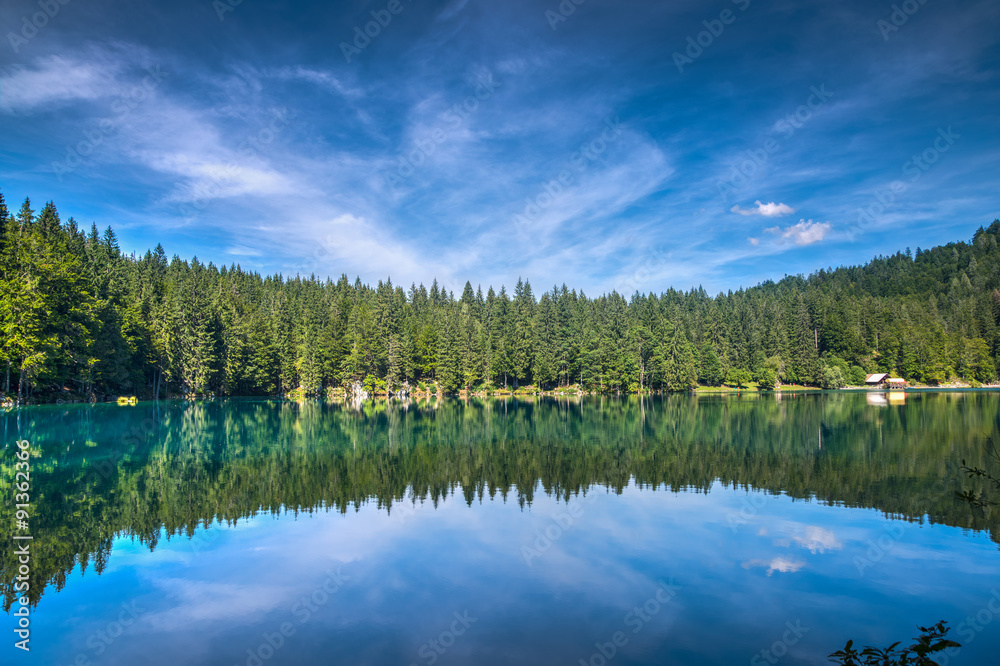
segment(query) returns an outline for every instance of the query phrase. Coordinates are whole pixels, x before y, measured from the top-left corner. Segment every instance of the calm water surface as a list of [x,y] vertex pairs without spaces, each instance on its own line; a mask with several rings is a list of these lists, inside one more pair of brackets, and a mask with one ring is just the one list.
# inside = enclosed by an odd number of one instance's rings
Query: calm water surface
[[848,639],[885,644],[914,636],[916,625],[948,620],[963,648],[941,663],[994,664],[1000,651],[1000,517],[954,501],[956,490],[980,488],[963,476],[960,463],[987,465],[982,442],[1000,426],[1000,393],[909,393],[903,402],[878,395],[835,393],[790,395],[468,402],[344,405],[244,400],[30,408],[4,414],[2,563],[8,610],[17,563],[12,549],[14,440],[32,442],[32,627],[30,656],[13,648],[15,618],[6,614],[0,663],[171,665],[434,664],[821,664]]

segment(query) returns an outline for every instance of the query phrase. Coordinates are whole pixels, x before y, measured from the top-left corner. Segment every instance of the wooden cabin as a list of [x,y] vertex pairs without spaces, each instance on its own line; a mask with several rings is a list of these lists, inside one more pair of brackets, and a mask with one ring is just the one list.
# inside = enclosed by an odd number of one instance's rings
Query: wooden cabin
[[889,378],[889,373],[870,374],[866,379],[865,384],[869,387],[882,387],[886,383]]

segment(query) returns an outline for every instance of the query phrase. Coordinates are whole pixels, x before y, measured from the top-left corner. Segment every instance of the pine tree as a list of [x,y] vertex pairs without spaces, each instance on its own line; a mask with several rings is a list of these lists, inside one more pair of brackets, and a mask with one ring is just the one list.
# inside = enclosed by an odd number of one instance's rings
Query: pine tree
[[550,295],[546,293],[542,297],[538,305],[534,324],[531,329],[534,339],[532,347],[534,352],[532,375],[540,387],[556,383],[558,378],[558,353],[559,341],[558,320],[555,305]]
[[532,377],[531,372],[534,360],[534,342],[533,325],[536,306],[530,283],[519,278],[515,290],[513,305],[514,313],[513,346],[511,350],[512,358],[512,371],[517,382],[527,384],[531,383]]
[[701,383],[710,386],[720,386],[725,378],[725,373],[714,347],[710,343],[706,343],[702,349],[701,358],[701,365],[698,378]]
[[123,255],[113,229],[82,231],[71,216],[64,224],[51,200],[36,217],[28,198],[13,217],[0,194],[0,354],[4,393],[46,399],[66,395],[142,394],[156,396],[209,393],[273,395],[301,387],[316,395],[324,388],[362,380],[372,386],[386,380],[392,390],[405,381],[436,379],[444,390],[535,383],[545,388],[576,382],[594,391],[687,390],[696,382],[747,384],[752,376],[765,387],[777,379],[829,386],[879,370],[934,384],[959,376],[976,381],[995,380],[1000,349],[1000,221],[976,231],[972,242],[875,258],[866,265],[791,277],[711,298],[702,289],[633,296],[629,302],[616,292],[592,299],[565,286],[554,286],[536,302],[529,281],[519,279],[512,300],[504,288],[483,290],[466,283],[458,300],[435,280],[430,289],[413,283],[406,293],[388,279],[373,288],[342,275],[336,282],[312,277],[262,276],[240,268],[167,258],[161,245],[139,257]]

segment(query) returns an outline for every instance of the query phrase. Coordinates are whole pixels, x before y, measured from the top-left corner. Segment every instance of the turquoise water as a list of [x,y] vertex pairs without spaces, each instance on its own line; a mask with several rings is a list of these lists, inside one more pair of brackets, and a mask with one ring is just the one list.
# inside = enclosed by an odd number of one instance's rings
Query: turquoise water
[[[605,399],[344,405],[248,400],[27,408],[3,416],[5,495],[10,496],[16,438],[32,444],[31,653],[14,650],[11,630],[0,652],[4,663],[71,664],[595,664],[820,664],[846,641],[886,644],[916,636],[916,626],[947,619],[963,647],[941,663],[990,664],[1000,648],[1000,559],[996,512],[976,512],[953,498],[958,489],[982,489],[962,474],[960,461],[987,466],[983,440],[998,430],[998,393],[911,393],[901,402],[858,393]],[[4,544],[11,544],[14,506],[4,504]],[[12,547],[2,556],[5,581],[17,574]]]

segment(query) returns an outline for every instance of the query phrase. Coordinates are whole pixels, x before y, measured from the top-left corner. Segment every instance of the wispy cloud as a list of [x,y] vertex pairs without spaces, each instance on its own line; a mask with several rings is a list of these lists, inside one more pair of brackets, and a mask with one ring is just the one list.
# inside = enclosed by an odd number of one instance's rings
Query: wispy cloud
[[741,566],[746,569],[767,567],[767,576],[771,576],[774,572],[785,573],[794,573],[799,571],[805,566],[805,562],[780,556],[767,560],[761,560],[757,559],[744,562]]
[[[563,282],[594,295],[613,288],[651,290],[702,285],[715,292],[829,264],[863,262],[871,253],[953,240],[999,215],[991,178],[1000,95],[987,53],[996,31],[979,2],[953,9],[934,28],[915,18],[890,44],[855,28],[871,12],[858,0],[810,14],[745,14],[745,27],[717,41],[695,77],[663,76],[662,44],[686,42],[693,3],[634,9],[582,7],[556,33],[544,18],[553,3],[533,0],[504,4],[450,0],[433,7],[412,3],[351,65],[329,54],[371,10],[355,3],[315,5],[306,29],[270,5],[242,5],[223,22],[193,23],[183,10],[156,12],[156,22],[127,29],[94,11],[72,25],[54,22],[0,73],[5,196],[55,200],[65,214],[123,227],[122,246],[139,252],[161,241],[168,251],[220,262],[245,257],[245,268],[357,275],[370,282],[392,275],[394,281],[510,284],[528,277],[537,290]],[[903,177],[900,166],[932,141],[936,127],[953,125],[963,141],[863,231],[863,246],[842,234],[877,192]],[[618,115],[622,133],[591,157],[579,157]],[[823,85],[833,99],[805,121],[800,108]],[[771,46],[772,21],[794,38],[777,58]],[[147,68],[158,64],[169,74],[153,91],[141,87]],[[745,175],[721,203],[717,182],[736,173]],[[392,188],[385,175],[403,161],[414,170]],[[476,95],[478,82],[491,74],[501,83],[490,96]],[[539,209],[519,231],[511,221],[531,204]],[[444,116],[457,105],[470,109],[456,124]],[[555,194],[545,195],[564,170],[571,175]],[[60,180],[52,164],[79,164]],[[20,14],[3,6],[0,18],[19,23]]]
[[20,65],[9,68],[0,78],[0,112],[24,112],[33,111],[45,106],[82,100],[89,101],[108,95],[114,85],[116,70],[99,63],[90,63],[80,60],[54,55],[39,58],[30,65]]
[[731,208],[731,212],[737,213],[745,216],[758,215],[766,217],[778,217],[794,213],[795,209],[783,203],[772,203],[764,204],[759,200],[755,202],[756,208],[744,209],[737,205],[735,205]]
[[843,549],[843,542],[836,537],[835,533],[827,529],[816,526],[797,523],[789,523],[781,529],[787,536],[775,540],[775,545],[790,547],[793,543],[808,550],[814,554]]
[[767,233],[776,235],[781,241],[790,240],[799,246],[807,246],[824,240],[831,229],[831,224],[828,222],[818,223],[811,220],[801,220],[795,225],[783,228],[777,226],[763,230]]

